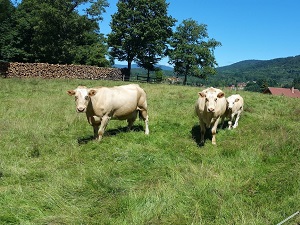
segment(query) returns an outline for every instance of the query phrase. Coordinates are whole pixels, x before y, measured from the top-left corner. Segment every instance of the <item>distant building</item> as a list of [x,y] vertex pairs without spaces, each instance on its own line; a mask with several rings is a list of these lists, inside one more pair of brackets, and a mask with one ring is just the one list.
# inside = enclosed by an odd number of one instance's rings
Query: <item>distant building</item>
[[269,94],[278,96],[282,96],[291,97],[300,98],[300,92],[299,90],[294,88],[295,87],[289,88],[280,88],[272,87],[268,87],[268,88],[265,92],[264,90],[264,94]]
[[246,88],[247,83],[241,82],[243,83],[237,83],[237,86],[235,85],[234,84],[229,86],[229,89],[234,90],[244,90],[245,86]]

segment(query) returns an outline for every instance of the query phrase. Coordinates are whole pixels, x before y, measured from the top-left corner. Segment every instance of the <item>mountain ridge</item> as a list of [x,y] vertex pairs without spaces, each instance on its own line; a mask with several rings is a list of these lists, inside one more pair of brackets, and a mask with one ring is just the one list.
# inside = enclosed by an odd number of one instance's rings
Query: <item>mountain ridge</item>
[[284,87],[298,85],[300,77],[300,55],[283,58],[277,58],[269,60],[246,60],[235,63],[227,66],[216,68],[217,73],[216,76],[209,76],[207,81],[215,84],[216,85],[230,85],[243,82],[247,83],[253,81],[259,81],[269,86]]
[[[158,67],[162,69],[162,70],[171,71],[173,70],[173,67],[159,64],[155,66]],[[113,65],[113,67],[118,68],[125,68],[123,67],[127,68],[127,65],[118,64],[114,64],[116,65]],[[140,67],[136,64],[132,64],[131,67],[133,69],[144,69]]]

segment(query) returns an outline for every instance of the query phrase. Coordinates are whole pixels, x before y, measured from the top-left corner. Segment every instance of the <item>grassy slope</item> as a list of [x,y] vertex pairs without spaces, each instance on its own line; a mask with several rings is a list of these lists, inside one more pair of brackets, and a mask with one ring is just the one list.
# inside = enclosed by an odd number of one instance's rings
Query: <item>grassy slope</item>
[[[213,146],[208,139],[204,147],[198,147],[196,141],[199,135],[198,122],[193,110],[199,88],[179,86],[141,84],[148,94],[150,136],[144,136],[142,129],[144,124],[140,121],[136,122],[135,131],[124,133],[125,121],[110,121],[106,134],[101,143],[89,140],[92,130],[83,114],[76,114],[74,100],[66,94],[66,90],[74,88],[80,84],[91,86],[105,85],[110,86],[122,84],[122,82],[105,81],[16,79],[1,79],[0,84],[0,216],[0,224],[256,224],[275,224],[299,210],[300,195],[299,136],[300,108],[299,99],[291,99],[246,92],[239,92],[245,98],[245,110],[235,131],[219,130],[217,136],[217,146]],[[292,220],[300,222],[299,217]],[[232,92],[226,91],[227,96]]]

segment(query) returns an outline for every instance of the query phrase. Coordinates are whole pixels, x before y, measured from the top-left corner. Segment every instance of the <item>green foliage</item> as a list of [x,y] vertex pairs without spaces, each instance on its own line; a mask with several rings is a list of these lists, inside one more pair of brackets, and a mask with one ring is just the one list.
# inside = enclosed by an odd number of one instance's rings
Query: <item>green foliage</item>
[[157,70],[156,69],[155,74],[156,79],[162,80],[164,75],[164,72],[160,69],[161,70]]
[[[293,57],[281,58],[270,60],[248,60],[236,63],[228,66],[222,67],[217,68],[217,76],[213,77],[209,77],[207,82],[214,83],[218,86],[218,81],[225,81],[226,85],[236,84],[234,83],[240,82],[265,81],[268,86],[281,87],[290,87],[294,86],[299,88],[300,66],[300,56]],[[252,83],[247,85],[252,86]]]
[[203,24],[199,24],[195,21],[191,19],[187,19],[182,22],[176,29],[170,41],[170,47],[171,47],[168,51],[168,55],[170,59],[170,63],[174,65],[174,70],[177,74],[185,76],[184,83],[188,82],[187,81],[187,76],[194,76],[204,78],[210,74],[215,74],[215,70],[214,68],[217,64],[213,52],[215,48],[221,45],[221,43],[213,39],[208,39],[207,26]]
[[[126,121],[110,121],[102,142],[91,141],[92,127],[88,125],[84,114],[76,114],[74,100],[65,91],[81,85],[92,86],[115,86],[125,82],[80,80],[0,79],[0,86],[0,191],[0,224],[179,224],[276,224],[299,210],[300,189],[299,142],[299,99],[266,95],[250,92],[239,92],[245,99],[245,111],[242,115],[236,130],[218,129],[217,146],[213,146],[208,138],[203,147],[198,147],[199,127],[194,111],[194,105],[200,88],[184,86],[141,84],[148,95],[150,135],[146,136],[142,131],[143,121],[137,121],[133,131],[125,132]],[[291,219],[291,224],[300,223],[300,217]],[[236,93],[225,90],[226,96]]]
[[292,86],[296,88],[296,89],[300,89],[300,74],[299,76],[294,78],[293,81]]
[[[104,58],[108,51],[103,36],[99,34],[99,28],[97,20],[101,19],[101,14],[104,10],[104,7],[107,6],[107,2],[103,0],[93,1],[70,1],[53,1],[47,0],[42,2],[35,0],[23,0],[12,13],[14,25],[12,30],[9,34],[7,42],[9,46],[14,50],[14,54],[9,54],[9,52],[2,52],[0,57],[8,61],[33,62],[63,63],[66,64],[77,63],[101,66],[106,66],[110,63]],[[82,16],[78,14],[76,9],[82,4],[91,2],[91,8],[87,9],[87,14]]]
[[19,53],[20,51],[14,47],[14,44],[18,43],[18,38],[15,38],[16,34],[16,32],[14,28],[15,26],[15,9],[13,5],[10,0],[0,0],[0,60],[8,61],[13,57]]
[[167,15],[167,10],[168,4],[163,0],[152,0],[154,1],[140,0],[134,1],[122,0],[117,3],[118,11],[112,16],[111,27],[112,31],[108,36],[108,42],[111,49],[110,55],[114,58],[116,58],[121,61],[127,61],[129,71],[131,71],[131,64],[133,61],[137,62],[140,66],[148,70],[148,77],[149,75],[149,71],[154,71],[155,67],[154,66],[159,60],[165,51],[167,39],[172,35],[172,27],[176,21],[172,17]]

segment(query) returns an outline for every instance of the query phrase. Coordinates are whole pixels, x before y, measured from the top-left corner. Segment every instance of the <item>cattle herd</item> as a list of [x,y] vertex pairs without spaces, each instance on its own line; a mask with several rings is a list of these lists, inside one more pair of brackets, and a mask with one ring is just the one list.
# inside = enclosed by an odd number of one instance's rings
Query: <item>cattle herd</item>
[[[101,140],[103,136],[106,127],[110,119],[127,120],[128,124],[128,129],[130,130],[138,114],[144,120],[145,126],[145,135],[149,134],[146,92],[137,84],[130,84],[128,85],[124,85],[112,87],[104,87],[88,88],[84,86],[79,86],[75,89],[66,91],[71,96],[75,96],[76,110],[79,113],[85,113],[89,124],[93,126],[94,134],[95,139]],[[238,121],[243,110],[244,101],[242,97],[238,94],[230,96],[227,98],[222,90],[216,88],[210,87],[198,93],[198,98],[195,105],[195,111],[199,119],[199,121],[201,132],[200,140],[202,145],[204,144],[204,137],[207,128],[211,129],[212,137],[212,144],[216,145],[216,133],[219,122],[223,125],[226,118],[228,119],[228,129],[236,128],[238,125]]]

